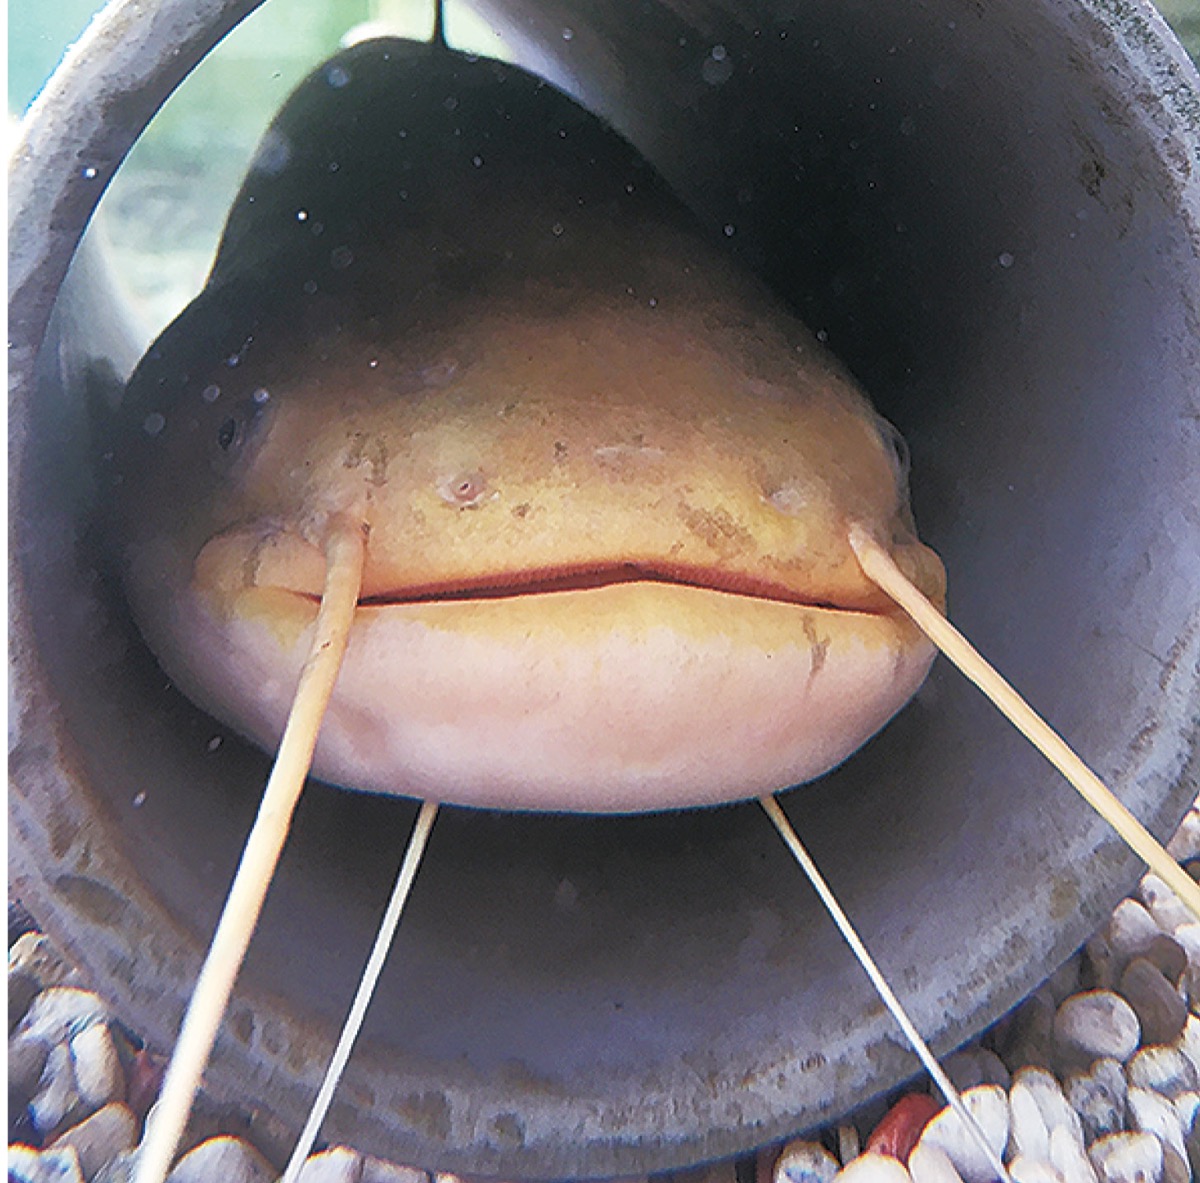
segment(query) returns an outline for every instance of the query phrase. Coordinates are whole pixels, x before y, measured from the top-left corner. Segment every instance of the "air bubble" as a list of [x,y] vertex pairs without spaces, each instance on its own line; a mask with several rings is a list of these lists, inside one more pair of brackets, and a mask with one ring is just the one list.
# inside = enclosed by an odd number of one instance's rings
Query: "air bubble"
[[326,81],[331,88],[336,89],[341,89],[348,85],[351,80],[351,75],[349,71],[342,66],[337,64],[328,66],[325,72]]
[[297,211],[295,216],[297,221],[304,222],[308,220],[309,215],[307,210],[301,209]]
[[472,158],[472,163],[474,167],[478,168],[482,166],[484,162],[483,157],[477,155]]
[[145,417],[142,426],[145,433],[152,438],[158,436],[164,429],[166,425],[166,419],[160,412],[152,412]]
[[352,250],[345,244],[334,249],[330,254],[330,265],[335,270],[347,270],[354,262],[354,255]]
[[562,30],[562,39],[568,42],[573,40],[575,34],[573,29],[569,27],[564,27]]
[[268,402],[270,398],[270,394],[266,388],[260,387],[253,392],[252,399],[254,403],[261,406]]
[[203,401],[210,404],[215,402],[219,397],[221,392],[219,386],[215,384],[210,384],[203,389],[201,393],[201,397]]
[[735,226],[731,223],[724,225],[723,231],[726,237],[732,237],[736,232]]
[[1009,252],[1003,252],[997,256],[997,261],[1000,267],[1007,269],[1012,267],[1015,261],[1014,255]]
[[733,72],[734,63],[723,43],[714,46],[701,65],[701,74],[704,81],[711,85],[720,85],[728,81]]
[[82,175],[84,179],[94,179],[98,176],[98,172],[97,168],[90,166],[83,168],[81,176]]
[[561,236],[564,232],[564,227],[562,223],[555,223],[552,227],[552,232],[556,237]]

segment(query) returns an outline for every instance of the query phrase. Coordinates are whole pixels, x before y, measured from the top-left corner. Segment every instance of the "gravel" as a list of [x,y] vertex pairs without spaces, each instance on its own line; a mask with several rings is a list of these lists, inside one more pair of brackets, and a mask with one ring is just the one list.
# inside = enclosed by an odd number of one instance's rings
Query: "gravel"
[[[1016,1183],[1192,1183],[1200,1164],[1200,927],[1156,877],[1148,874],[1082,950],[985,1036],[947,1056],[943,1064]],[[166,1058],[125,1030],[40,932],[21,930],[9,952],[9,1183],[129,1183],[144,1120],[161,1082]],[[925,1079],[835,1126],[764,1150],[754,1158],[674,1173],[667,1183],[899,1183],[992,1183],[995,1173],[974,1138]],[[274,1183],[283,1166],[279,1145],[255,1144],[253,1124],[246,1116],[207,1112],[200,1106],[169,1183]],[[306,1162],[300,1183],[462,1183],[455,1177],[379,1160],[343,1146],[325,1147]],[[1168,848],[1181,861],[1200,863],[1200,809],[1191,811]]]

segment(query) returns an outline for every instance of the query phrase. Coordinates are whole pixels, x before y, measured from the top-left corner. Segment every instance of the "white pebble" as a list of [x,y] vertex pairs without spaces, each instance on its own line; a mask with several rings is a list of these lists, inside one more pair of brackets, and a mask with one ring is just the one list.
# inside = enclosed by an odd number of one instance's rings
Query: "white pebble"
[[1193,922],[1195,919],[1190,911],[1163,880],[1151,873],[1144,876],[1139,885],[1138,894],[1159,927],[1168,934],[1172,934],[1180,927]]
[[1093,1064],[1090,1071],[1074,1073],[1067,1077],[1065,1090],[1069,1103],[1081,1119],[1087,1140],[1091,1141],[1102,1136],[1122,1131],[1125,1127],[1126,1105],[1128,1086],[1122,1065],[1113,1059],[1100,1059]]
[[1160,1183],[1163,1169],[1163,1145],[1154,1135],[1143,1133],[1116,1133],[1100,1139],[1091,1146],[1089,1155],[1102,1183]]
[[1197,1113],[1200,1112],[1200,1092],[1194,1091],[1186,1091],[1172,1098],[1172,1103],[1180,1120],[1180,1124],[1186,1139],[1196,1124]]
[[39,1040],[45,1043],[56,1044],[92,1024],[109,1020],[110,1013],[105,1003],[95,993],[72,987],[52,987],[39,994],[33,1001],[27,1013],[14,1034],[14,1038]]
[[262,1154],[242,1139],[229,1136],[219,1136],[207,1139],[183,1156],[167,1176],[168,1183],[272,1183],[276,1172]]
[[1014,1078],[1009,1097],[1012,1122],[1010,1148],[1014,1156],[1023,1155],[1044,1161],[1048,1159],[1050,1134],[1054,1129],[1064,1128],[1082,1147],[1084,1143],[1083,1132],[1079,1116],[1072,1108],[1056,1078],[1044,1069],[1029,1067],[1019,1071]]
[[910,1155],[907,1166],[913,1183],[963,1183],[962,1178],[946,1153],[936,1145],[919,1142]]
[[1056,1127],[1050,1134],[1049,1161],[1056,1169],[1066,1183],[1098,1183],[1095,1171],[1089,1159],[1082,1143],[1078,1141],[1072,1132],[1064,1127]]
[[1038,1161],[1048,1156],[1050,1132],[1031,1090],[1014,1085],[1009,1097],[1011,1129],[1010,1134],[1010,1149],[1014,1157],[1033,1162]]
[[1196,1072],[1200,1076],[1200,1018],[1193,1014],[1188,1016],[1184,1028],[1179,1037],[1172,1046],[1179,1050],[1189,1061]]
[[115,1103],[107,1105],[58,1137],[50,1148],[73,1147],[77,1153],[82,1170],[87,1179],[93,1179],[100,1169],[119,1155],[133,1149],[138,1139],[138,1122],[131,1110],[125,1104]]
[[1167,844],[1166,850],[1180,863],[1200,858],[1200,812],[1193,808],[1185,816],[1176,832]]
[[773,1174],[773,1183],[830,1183],[838,1173],[839,1164],[832,1154],[822,1146],[814,1142],[796,1140],[786,1145],[776,1163]]
[[363,1157],[362,1173],[360,1183],[429,1183],[429,1177],[426,1172],[413,1167],[404,1166],[368,1155]]
[[18,937],[9,950],[8,968],[10,973],[25,972],[37,982],[41,990],[56,986],[68,986],[78,977],[77,971],[66,963],[45,934],[38,932],[28,932]]
[[1147,909],[1137,900],[1128,898],[1121,901],[1113,913],[1105,930],[1105,934],[1112,950],[1125,960],[1144,954],[1155,938],[1161,934],[1161,930]]
[[9,1146],[8,1157],[9,1183],[85,1183],[78,1156],[73,1148],[52,1149],[40,1151],[28,1146],[18,1144]]
[[97,1023],[82,1030],[70,1040],[70,1048],[76,1085],[80,1098],[87,1107],[94,1110],[123,1098],[125,1081],[122,1067],[107,1024]]
[[1172,1103],[1151,1090],[1140,1088],[1130,1088],[1128,1098],[1130,1124],[1134,1129],[1155,1135],[1168,1146],[1175,1150],[1185,1161],[1187,1156],[1185,1139],[1178,1113]]
[[1055,1016],[1054,1033],[1056,1041],[1067,1051],[1090,1059],[1109,1058],[1124,1062],[1135,1052],[1140,1040],[1140,1023],[1132,1007],[1119,995],[1109,990],[1094,990],[1073,995],[1063,1002]]
[[76,1090],[69,1047],[64,1043],[60,1043],[51,1050],[36,1094],[29,1104],[30,1117],[36,1129],[45,1135],[60,1125],[79,1105],[79,1098]]
[[1126,1069],[1129,1083],[1133,1086],[1145,1089],[1151,1089],[1169,1099],[1200,1087],[1200,1078],[1190,1060],[1177,1047],[1157,1045],[1141,1048],[1129,1062]]
[[361,1183],[363,1172],[363,1162],[361,1156],[349,1147],[335,1146],[309,1157],[302,1166],[298,1176],[298,1183]]
[[1012,1183],[1066,1183],[1059,1172],[1047,1161],[1023,1155],[1019,1155],[1007,1164]]
[[911,1183],[911,1178],[906,1168],[897,1159],[872,1152],[868,1152],[859,1156],[841,1170],[835,1177],[839,1183]]
[[[965,1183],[989,1183],[996,1178],[995,1170],[979,1145],[973,1130],[966,1128],[956,1112],[948,1107],[937,1114],[925,1128],[920,1141],[940,1147],[948,1156]],[[963,1102],[982,1130],[988,1143],[997,1157],[1002,1159],[1009,1138],[1009,1106],[1004,1090],[996,1086],[979,1086],[965,1091],[962,1095]]]

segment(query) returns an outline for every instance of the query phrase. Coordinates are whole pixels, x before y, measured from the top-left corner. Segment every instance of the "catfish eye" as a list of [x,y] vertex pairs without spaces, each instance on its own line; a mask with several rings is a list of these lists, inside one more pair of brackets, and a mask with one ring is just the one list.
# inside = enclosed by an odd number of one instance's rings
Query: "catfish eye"
[[887,420],[877,416],[878,426],[885,445],[889,448],[898,486],[903,489],[907,489],[910,467],[910,454],[908,444],[897,428]]
[[245,449],[255,437],[260,422],[266,414],[270,397],[265,389],[259,388],[248,398],[242,399],[229,409],[233,412],[221,420],[216,431],[216,442],[221,452],[231,459]]

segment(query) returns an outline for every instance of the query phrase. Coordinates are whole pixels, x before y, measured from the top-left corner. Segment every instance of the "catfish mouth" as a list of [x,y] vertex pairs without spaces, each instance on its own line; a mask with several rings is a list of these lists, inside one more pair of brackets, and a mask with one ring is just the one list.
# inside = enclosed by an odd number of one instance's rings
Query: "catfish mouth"
[[[843,596],[840,600],[805,594],[777,582],[716,570],[633,562],[615,562],[610,564],[582,566],[578,568],[511,572],[445,583],[430,583],[361,594],[358,603],[361,608],[383,608],[408,605],[502,600],[596,590],[628,584],[658,584],[800,607],[813,610],[881,617],[897,615],[898,609],[891,600],[868,587],[860,597]],[[320,601],[320,595],[308,591],[298,593],[315,603]]]

